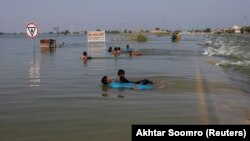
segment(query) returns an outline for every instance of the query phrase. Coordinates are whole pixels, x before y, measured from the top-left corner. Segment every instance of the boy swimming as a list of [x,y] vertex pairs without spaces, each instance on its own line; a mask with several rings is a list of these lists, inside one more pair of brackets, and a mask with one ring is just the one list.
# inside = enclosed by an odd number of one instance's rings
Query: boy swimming
[[149,80],[145,79],[138,81],[134,82],[130,81],[125,78],[125,71],[123,69],[119,69],[121,70],[118,70],[118,75],[121,83],[130,83],[141,84],[145,85],[149,84],[153,84],[153,82]]
[[150,84],[142,84],[130,83],[132,82],[128,83],[123,83],[117,82],[113,82],[111,77],[105,76],[103,76],[102,81],[101,79],[102,84],[108,86],[112,88],[121,88],[136,89],[141,90],[145,89],[143,90],[147,89],[151,89],[154,87]]

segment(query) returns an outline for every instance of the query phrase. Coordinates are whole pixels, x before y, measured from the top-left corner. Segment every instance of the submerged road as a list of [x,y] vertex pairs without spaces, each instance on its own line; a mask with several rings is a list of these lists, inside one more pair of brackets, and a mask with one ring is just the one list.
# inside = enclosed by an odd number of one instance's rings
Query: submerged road
[[219,66],[211,65],[207,63],[209,59],[203,57],[197,57],[195,64],[196,64],[195,71],[196,90],[198,103],[198,107],[200,115],[200,123],[203,124],[236,124],[234,123],[243,124],[249,124],[250,118],[250,113],[249,102],[250,98],[248,93],[243,91],[235,84]]
[[[2,38],[0,47],[3,48],[1,54],[1,67],[0,72],[2,77],[0,97],[0,140],[23,141],[70,141],[68,140],[77,141],[83,139],[98,141],[127,141],[131,140],[131,124],[206,124],[250,124],[250,96],[248,92],[241,88],[240,82],[230,79],[229,74],[222,67],[207,63],[219,61],[215,57],[203,56],[200,53],[202,46],[197,43],[203,42],[200,36],[184,36],[180,42],[176,43],[166,41],[166,37],[153,37],[153,40],[146,43],[142,43],[123,41],[114,42],[112,39],[116,37],[110,36],[107,46],[118,46],[125,47],[126,44],[130,44],[134,48],[139,49],[146,54],[129,58],[127,55],[115,58],[111,56],[107,59],[100,58],[90,60],[85,64],[79,58],[83,50],[87,50],[87,46],[81,44],[84,37],[58,37],[57,41],[73,43],[58,49],[54,52],[42,52],[37,48],[35,59],[26,38]],[[132,81],[141,80],[145,78],[157,83],[162,82],[163,87],[150,90],[112,89],[104,90],[99,80],[105,75],[111,76],[116,80],[118,79],[117,74],[118,69],[122,69],[126,70],[126,77]],[[30,87],[30,84],[34,84],[34,77],[28,74],[35,63],[29,63],[35,60],[37,63],[36,67],[39,80],[36,87]]]
[[199,66],[198,59],[197,57],[196,64],[196,88],[198,100],[199,106],[198,104],[200,115],[200,122],[205,124],[209,124],[209,119],[208,115],[207,106],[205,95],[203,81],[202,83],[202,78]]

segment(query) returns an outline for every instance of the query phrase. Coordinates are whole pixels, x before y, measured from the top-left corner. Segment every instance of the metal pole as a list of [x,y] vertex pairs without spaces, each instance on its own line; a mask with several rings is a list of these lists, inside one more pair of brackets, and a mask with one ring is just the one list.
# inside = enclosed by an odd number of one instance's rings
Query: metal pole
[[246,16],[244,16],[243,19],[243,35],[245,32],[245,27],[246,25],[245,24]]
[[33,54],[35,51],[34,42],[34,38],[33,37],[32,42]]
[[33,62],[35,66],[35,60],[36,62],[35,57],[35,48],[34,43],[34,39],[33,37],[32,42],[33,52],[34,62]]
[[34,39],[32,39],[32,46],[34,49]]

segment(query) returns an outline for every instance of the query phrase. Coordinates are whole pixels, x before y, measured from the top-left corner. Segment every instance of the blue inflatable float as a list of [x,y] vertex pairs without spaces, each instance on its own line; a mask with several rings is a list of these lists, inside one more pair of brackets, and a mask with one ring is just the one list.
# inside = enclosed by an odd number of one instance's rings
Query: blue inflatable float
[[151,89],[154,87],[150,84],[145,85],[141,84],[127,83],[114,82],[112,82],[108,84],[109,87],[114,88],[124,88],[131,89],[134,88],[132,89],[145,90]]

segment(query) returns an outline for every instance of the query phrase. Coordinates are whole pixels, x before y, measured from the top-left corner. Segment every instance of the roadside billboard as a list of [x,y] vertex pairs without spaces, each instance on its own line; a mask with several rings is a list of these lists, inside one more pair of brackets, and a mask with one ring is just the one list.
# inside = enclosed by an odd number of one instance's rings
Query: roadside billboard
[[89,31],[88,30],[87,35],[88,42],[105,42],[105,31]]

